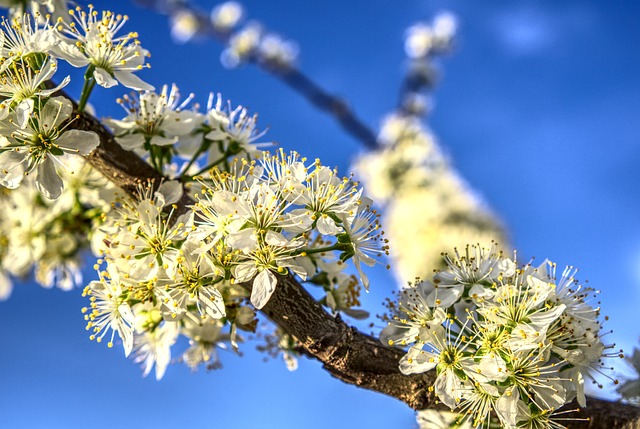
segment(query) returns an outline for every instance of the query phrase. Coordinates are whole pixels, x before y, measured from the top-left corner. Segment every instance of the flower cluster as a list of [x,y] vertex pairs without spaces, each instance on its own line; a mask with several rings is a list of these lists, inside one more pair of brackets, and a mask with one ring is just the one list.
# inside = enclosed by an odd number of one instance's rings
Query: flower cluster
[[[333,311],[363,317],[365,313],[356,309],[361,284],[368,288],[369,281],[361,265],[373,265],[375,256],[387,252],[376,214],[357,183],[316,162],[308,164],[296,154],[262,154],[257,118],[242,107],[224,103],[221,96],[211,96],[203,114],[190,96],[181,102],[177,86],[164,86],[159,93],[134,74],[144,68],[148,52],[141,47],[134,32],[121,33],[127,17],[108,11],[99,12],[89,5],[88,11],[78,7],[51,23],[49,15],[17,13],[12,20],[1,22],[0,42],[0,182],[9,189],[0,201],[9,215],[0,225],[0,287],[4,297],[11,289],[10,275],[25,275],[34,266],[37,280],[46,286],[73,287],[79,280],[79,255],[90,234],[93,251],[102,258],[96,265],[100,277],[84,289],[91,302],[84,313],[92,338],[100,342],[106,335],[110,346],[118,336],[126,353],[142,364],[146,375],[154,367],[158,378],[162,377],[171,356],[171,347],[181,334],[188,338],[190,347],[180,358],[194,370],[201,364],[217,367],[215,348],[228,342],[236,351],[240,340],[238,330],[255,331],[255,310],[265,306],[276,289],[279,277],[289,274],[323,285],[328,295],[321,301]],[[119,100],[128,116],[107,121],[121,147],[145,157],[157,171],[180,180],[141,185],[137,196],[119,196],[108,205],[101,198],[85,201],[97,187],[109,191],[78,161],[99,146],[98,136],[93,132],[74,129],[73,124],[82,113],[95,86],[110,87],[120,83],[139,92]],[[57,86],[48,83],[55,79],[59,59],[85,69],[85,80],[77,107],[57,92],[71,81],[68,76]],[[185,182],[195,204],[189,208],[175,205],[182,195]],[[213,20],[218,27],[231,29],[231,8]],[[278,62],[277,44],[263,48],[265,61]],[[357,277],[341,272],[348,260],[354,261]],[[26,219],[18,214],[25,204],[34,212]],[[173,166],[175,158],[187,159],[182,166]],[[16,188],[24,182],[34,186]]]
[[[12,289],[12,283],[9,276],[24,277],[33,269],[35,273],[34,278],[42,286],[48,288],[55,286],[66,291],[83,284],[80,269],[83,253],[89,244],[87,237],[90,233],[92,225],[98,218],[113,196],[114,186],[87,164],[80,157],[74,157],[66,164],[75,174],[63,173],[62,178],[66,184],[63,192],[57,199],[51,200],[44,197],[30,183],[15,190],[1,190],[0,195],[0,206],[3,216],[0,222],[0,299],[7,299]],[[34,176],[28,176],[23,180],[30,182],[34,181]]]
[[203,181],[194,209],[198,226],[195,235],[201,239],[203,248],[216,253],[216,258],[223,262],[236,282],[253,281],[251,301],[256,308],[262,308],[273,292],[279,274],[294,273],[304,280],[326,269],[325,258],[333,259],[336,251],[342,263],[352,258],[363,285],[368,289],[369,281],[360,264],[372,266],[376,257],[387,251],[386,241],[382,237],[376,212],[371,209],[371,200],[366,199],[353,181],[338,176],[335,171],[323,165],[317,160],[309,165],[297,153],[285,154],[283,150],[273,156],[266,152],[258,162],[241,159],[235,161],[228,172],[212,170],[209,182]]
[[421,22],[413,25],[406,31],[405,48],[406,53],[410,58],[417,59],[423,59],[429,56],[450,50],[457,30],[457,20],[455,16],[448,12],[444,12],[435,16],[431,23],[427,23]]
[[[140,47],[134,32],[120,38],[117,34],[126,21],[125,17],[106,11],[100,14],[90,6],[88,12],[78,8],[70,11],[71,21],[59,18],[52,24],[49,15],[18,13],[10,20],[3,19],[0,25],[0,96],[3,100],[0,104],[0,183],[11,190],[17,188],[28,174],[36,178],[32,183],[47,199],[56,199],[61,195],[64,186],[60,176],[73,155],[86,156],[98,146],[99,140],[95,133],[70,128],[79,111],[83,110],[96,83],[105,87],[113,86],[119,81],[130,88],[141,89],[153,89],[133,74],[143,66],[147,52]],[[67,75],[58,86],[51,85],[58,68],[58,60],[63,60],[76,67],[87,67],[82,95],[76,113],[70,100],[56,94],[71,81]],[[62,6],[54,2],[40,2],[50,10],[59,10]]]
[[221,61],[224,66],[230,68],[234,68],[251,61],[256,61],[270,69],[279,70],[287,70],[293,66],[298,56],[298,47],[294,42],[287,40],[276,34],[267,32],[261,24],[255,21],[250,21],[246,25],[230,35],[227,47],[223,52],[221,56]]
[[502,237],[504,233],[493,216],[480,199],[449,163],[431,132],[424,127],[416,117],[396,113],[385,118],[379,134],[381,148],[361,156],[356,167],[373,198],[386,204],[385,223],[390,240],[396,244],[392,250],[393,267],[403,285],[417,277],[426,278],[434,269],[443,267],[440,252],[471,242],[490,244],[491,240]]
[[61,40],[57,47],[58,55],[75,67],[89,67],[85,75],[101,86],[107,88],[121,83],[128,88],[139,90],[150,90],[154,87],[146,83],[133,73],[146,67],[145,59],[150,53],[141,47],[137,38],[138,34],[133,31],[121,36],[117,35],[129,18],[109,11],[98,12],[89,4],[89,10],[85,11],[79,7],[69,12],[74,19],[69,22],[60,19],[56,28]]
[[421,373],[434,369],[438,372],[433,387],[440,401],[459,414],[458,423],[469,421],[474,426],[490,427],[492,411],[496,414],[502,427],[548,427],[555,411],[575,398],[581,406],[586,406],[584,384],[593,372],[603,373],[606,368],[601,358],[618,356],[620,352],[611,351],[615,345],[605,345],[602,341],[602,324],[598,319],[600,310],[591,306],[590,300],[595,291],[580,285],[574,277],[575,269],[568,267],[557,279],[556,264],[546,261],[536,268],[530,264],[518,267],[516,261],[503,256],[495,250],[472,246],[454,257],[444,256],[449,269],[436,273],[433,283],[422,282],[404,291],[395,316],[381,334],[382,341],[391,345],[409,345],[408,353],[400,361],[400,370],[405,374]]
[[67,13],[68,8],[66,0],[0,0],[0,6],[2,7],[9,8],[9,13],[15,16],[24,14],[26,8],[27,9],[31,10],[36,16],[44,18],[47,14],[57,19]]
[[391,241],[395,243],[392,253],[393,265],[401,285],[417,277],[426,278],[434,269],[443,268],[440,252],[471,242],[488,245],[494,238],[508,246],[503,228],[495,216],[455,169],[433,134],[421,121],[430,113],[429,92],[435,87],[437,74],[435,59],[451,51],[454,44],[458,21],[450,12],[439,13],[431,22],[420,22],[409,28],[406,34],[405,47],[409,62],[399,104],[396,110],[384,118],[378,136],[378,148],[361,156],[356,167],[373,198],[386,203],[384,222]]
[[64,185],[58,173],[58,166],[64,166],[63,160],[67,154],[76,155],[88,155],[99,143],[97,135],[93,132],[78,130],[66,130],[72,111],[72,103],[64,97],[52,97],[47,100],[39,97],[31,104],[33,110],[24,124],[20,124],[18,111],[11,113],[6,120],[0,123],[0,169],[2,173],[0,181],[6,188],[13,189],[18,188],[26,174],[35,173],[35,185],[44,197],[56,200],[62,193]]
[[[171,166],[174,156],[191,159],[180,168],[185,181],[192,180],[201,174],[205,174],[212,167],[227,163],[229,158],[239,154],[250,157],[260,156],[260,147],[272,144],[257,142],[266,132],[257,130],[257,115],[250,115],[245,107],[239,106],[232,108],[230,102],[224,103],[221,95],[210,95],[206,112],[202,113],[198,111],[198,104],[186,109],[193,98],[193,94],[181,103],[177,85],[171,85],[171,91],[165,84],[160,94],[153,91],[146,91],[126,96],[118,100],[128,115],[120,120],[109,119],[105,121],[112,129],[116,137],[116,141],[126,150],[131,150],[142,156],[147,157],[154,168],[162,173],[169,173],[166,168]],[[197,161],[207,159],[206,166],[200,168],[196,171],[191,171]]]
[[172,25],[171,32],[174,38],[181,42],[186,42],[199,36],[213,36],[224,41],[226,47],[221,56],[221,63],[228,68],[234,68],[250,62],[256,62],[267,69],[279,72],[287,71],[293,67],[298,57],[298,48],[295,43],[265,29],[263,24],[254,20],[241,24],[246,14],[241,4],[235,1],[226,1],[215,6],[208,15],[202,13],[185,4],[170,11]]
[[236,308],[244,297],[243,291],[227,282],[221,285],[220,273],[209,258],[199,253],[197,241],[187,239],[195,227],[192,212],[176,215],[175,203],[182,193],[182,186],[176,182],[164,182],[155,193],[149,185],[140,187],[138,198],[119,196],[112,204],[111,210],[103,216],[101,224],[93,237],[93,249],[102,256],[107,268],[99,273],[100,279],[89,284],[83,294],[90,296],[91,306],[84,310],[88,328],[92,331],[91,338],[99,341],[111,331],[108,344],[111,348],[116,332],[122,341],[126,356],[134,352],[136,362],[142,363],[145,375],[149,373],[155,364],[157,379],[162,377],[170,360],[170,349],[181,333],[189,338],[191,346],[183,356],[183,360],[194,369],[201,363],[209,363],[215,356],[215,347],[226,338],[220,333],[224,319],[241,327],[250,325],[254,317],[253,312],[228,312],[225,306]]
[[281,355],[286,366],[289,371],[296,371],[298,367],[298,359],[299,353],[296,349],[301,346],[293,337],[285,332],[281,328],[277,328],[273,333],[264,336],[264,345],[257,345],[257,350],[266,353],[270,358],[275,358]]
[[180,98],[178,88],[173,84],[170,90],[164,85],[160,94],[152,91],[146,91],[140,94],[135,93],[130,97],[126,95],[118,101],[128,114],[121,120],[110,120],[106,121],[114,131],[118,143],[127,150],[148,151],[154,146],[166,146],[175,144],[180,137],[188,134],[202,122],[196,112],[183,110],[191,100],[192,96],[179,104]]
[[[309,164],[295,152],[288,154],[281,151],[276,156],[264,152],[258,161],[239,158],[230,161],[227,169],[220,165],[199,178],[191,190],[195,203],[191,210],[178,214],[176,203],[183,193],[182,182],[165,181],[155,192],[151,185],[142,187],[137,198],[121,197],[114,202],[94,238],[94,247],[101,255],[106,268],[100,272],[100,280],[90,283],[85,290],[92,303],[86,310],[87,328],[92,331],[91,337],[99,341],[109,334],[108,343],[112,346],[116,333],[121,340],[127,355],[136,350],[136,360],[142,362],[147,374],[155,363],[157,378],[162,376],[169,361],[171,347],[182,333],[194,345],[182,359],[192,367],[209,360],[216,345],[227,339],[235,349],[238,341],[236,329],[253,330],[255,313],[248,305],[247,299],[257,309],[263,308],[268,302],[282,276],[291,275],[325,285],[328,293],[323,303],[335,310],[361,318],[365,313],[351,308],[358,305],[359,287],[356,279],[341,272],[348,260],[353,260],[361,283],[368,288],[369,281],[361,265],[374,265],[376,256],[386,252],[387,246],[371,203],[351,179],[338,177],[336,172],[316,161]],[[197,340],[204,335],[219,339]],[[221,333],[228,324],[229,334]]]
[[457,18],[449,12],[442,12],[434,17],[432,22],[419,22],[407,29],[405,40],[405,51],[407,55],[409,66],[402,95],[400,109],[406,114],[413,116],[422,116],[428,114],[430,105],[428,97],[425,93],[434,86],[439,74],[434,60],[439,56],[449,53],[454,45],[457,28]]

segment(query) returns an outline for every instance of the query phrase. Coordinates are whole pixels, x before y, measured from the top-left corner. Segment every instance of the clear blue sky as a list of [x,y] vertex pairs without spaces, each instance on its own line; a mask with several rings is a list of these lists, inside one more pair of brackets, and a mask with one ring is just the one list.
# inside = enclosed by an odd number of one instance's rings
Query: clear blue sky
[[[603,313],[611,316],[612,339],[629,351],[640,335],[640,141],[640,3],[635,1],[452,1],[328,0],[321,2],[282,0],[244,1],[250,17],[260,20],[269,28],[299,42],[302,69],[327,88],[346,97],[363,119],[373,127],[394,107],[403,70],[403,32],[408,26],[445,8],[460,16],[461,27],[457,53],[444,62],[444,77],[435,95],[436,107],[429,124],[462,173],[503,218],[523,259],[534,256],[580,267],[580,279],[601,290]],[[170,366],[163,381],[141,377],[141,371],[120,350],[89,342],[79,308],[87,304],[78,291],[67,293],[42,289],[29,282],[18,285],[9,301],[0,303],[0,428],[109,428],[116,427],[271,428],[411,428],[414,424],[413,413],[398,401],[334,381],[316,362],[302,360],[299,371],[290,374],[279,361],[264,362],[249,343],[244,359],[222,352],[223,370],[193,374],[183,365]],[[350,159],[363,149],[334,123],[281,83],[253,67],[228,72],[219,65],[220,46],[212,41],[177,47],[169,38],[166,19],[123,2],[107,2],[132,18],[126,29],[139,32],[142,45],[152,52],[152,69],[143,76],[156,86],[176,82],[184,94],[194,92],[203,104],[209,91],[218,92],[260,114],[260,123],[270,128],[268,136],[282,145],[348,173]],[[376,306],[395,287],[388,273],[376,272],[365,305]],[[122,87],[95,98],[99,115],[123,115],[114,101],[100,102],[123,94]],[[215,3],[201,0],[203,9]],[[95,1],[98,8],[108,3]]]

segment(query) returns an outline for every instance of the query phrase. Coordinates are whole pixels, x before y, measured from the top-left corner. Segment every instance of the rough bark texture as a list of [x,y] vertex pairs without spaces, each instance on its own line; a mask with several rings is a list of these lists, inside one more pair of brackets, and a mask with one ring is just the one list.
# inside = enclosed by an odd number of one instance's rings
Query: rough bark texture
[[[433,384],[435,373],[407,376],[400,373],[398,363],[404,351],[381,344],[378,340],[347,325],[340,318],[329,315],[292,276],[281,276],[273,295],[262,311],[269,318],[301,343],[305,354],[319,360],[330,374],[347,383],[395,397],[417,410],[439,406],[427,388]],[[161,179],[160,175],[141,159],[118,145],[111,134],[94,118],[81,112],[72,126],[79,129],[95,131],[100,137],[101,145],[87,159],[93,166],[116,184],[131,193],[142,180]],[[589,420],[568,422],[570,428],[640,429],[640,408],[619,403],[589,398],[587,407],[571,414],[571,417]],[[180,203],[183,209],[194,202],[185,196]],[[566,409],[576,409],[576,405],[569,405]]]

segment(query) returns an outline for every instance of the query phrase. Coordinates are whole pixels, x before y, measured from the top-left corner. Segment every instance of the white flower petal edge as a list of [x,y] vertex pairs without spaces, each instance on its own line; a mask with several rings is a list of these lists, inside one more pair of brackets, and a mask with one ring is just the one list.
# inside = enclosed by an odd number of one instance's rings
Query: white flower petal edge
[[61,195],[64,185],[56,170],[54,163],[50,157],[47,157],[43,162],[38,165],[37,170],[37,177],[35,183],[37,189],[46,197],[50,199],[56,199]]
[[68,152],[72,152],[84,156],[90,154],[100,143],[98,135],[94,132],[79,130],[68,130],[55,142],[60,146],[68,150]]
[[263,308],[269,300],[275,289],[277,282],[275,275],[265,268],[254,278],[251,296],[251,303],[258,309]]

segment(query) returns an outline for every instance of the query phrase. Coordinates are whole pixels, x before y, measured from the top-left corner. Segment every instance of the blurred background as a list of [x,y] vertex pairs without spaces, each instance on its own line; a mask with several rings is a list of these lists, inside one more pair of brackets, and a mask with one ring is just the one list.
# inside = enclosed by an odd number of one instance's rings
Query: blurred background
[[[494,2],[408,1],[369,0],[308,2],[244,0],[247,15],[299,45],[299,68],[327,89],[343,97],[372,129],[377,130],[383,117],[395,109],[407,63],[403,39],[407,28],[446,9],[456,15],[460,26],[453,53],[438,63],[442,74],[433,96],[433,109],[427,123],[458,170],[502,220],[522,263],[533,256],[580,268],[578,279],[601,291],[602,313],[611,317],[604,327],[614,331],[606,338],[629,353],[640,337],[640,189],[640,26],[640,3],[629,1],[498,1]],[[252,343],[243,345],[244,358],[221,350],[222,370],[192,372],[184,365],[171,365],[162,381],[141,377],[141,369],[123,356],[122,350],[89,341],[80,309],[87,304],[80,291],[44,290],[27,279],[16,286],[10,299],[0,304],[0,428],[144,427],[335,428],[362,427],[415,427],[414,413],[400,402],[333,380],[317,362],[301,359],[298,370],[290,373],[279,359],[265,362]],[[203,106],[211,90],[259,114],[259,127],[270,129],[263,140],[272,140],[311,159],[318,158],[346,175],[364,146],[343,132],[335,122],[271,75],[251,65],[230,70],[220,64],[221,44],[206,38],[179,45],[171,36],[168,18],[128,2],[93,2],[97,9],[108,7],[131,18],[124,30],[138,32],[142,46],[151,51],[152,68],[139,75],[157,87],[175,82],[184,96],[192,92]],[[371,271],[371,292],[363,297],[363,306],[374,314],[382,311],[379,304],[397,288],[393,274],[380,266]],[[90,99],[99,116],[124,117],[114,98],[128,92],[121,86],[108,91],[99,88]],[[193,4],[208,11],[218,2],[201,0]],[[616,397],[609,386],[594,394],[611,398]],[[69,92],[79,94],[81,80],[78,74]],[[87,282],[94,277],[89,259],[84,271]],[[624,366],[616,364],[618,374],[626,372]],[[383,325],[373,317],[376,332]]]

